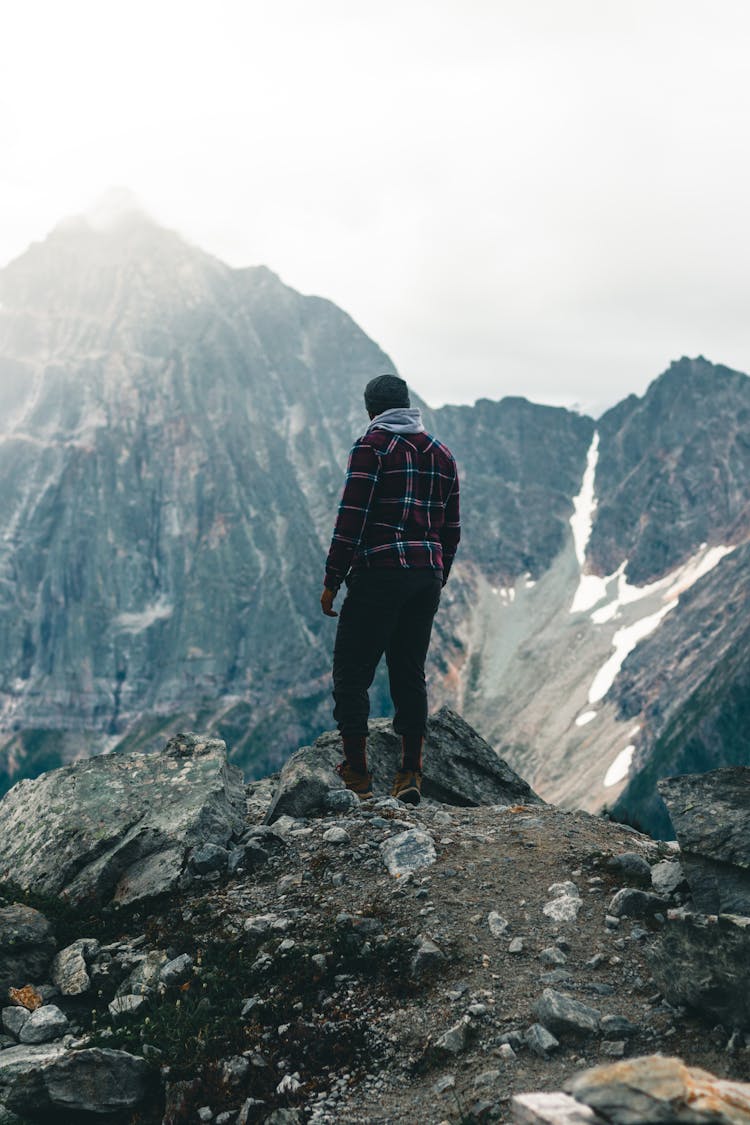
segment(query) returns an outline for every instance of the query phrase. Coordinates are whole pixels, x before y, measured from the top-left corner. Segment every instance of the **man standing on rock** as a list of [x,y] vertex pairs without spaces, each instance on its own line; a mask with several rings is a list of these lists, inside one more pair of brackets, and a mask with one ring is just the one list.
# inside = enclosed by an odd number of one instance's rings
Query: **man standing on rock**
[[333,666],[335,717],[343,742],[345,759],[338,768],[346,786],[364,800],[372,796],[372,775],[368,770],[366,749],[369,709],[368,691],[384,651],[387,661],[390,691],[395,710],[393,728],[402,738],[402,762],[393,784],[392,795],[407,803],[418,804],[421,796],[422,752],[428,710],[424,668],[434,616],[460,539],[459,486],[455,461],[449,449],[425,431],[419,410],[411,408],[406,382],[391,373],[371,379],[363,392],[370,423],[365,435],[355,442],[350,455],[345,484],[327,562],[321,605],[324,615],[337,617],[332,604],[343,581],[348,586],[338,623]]

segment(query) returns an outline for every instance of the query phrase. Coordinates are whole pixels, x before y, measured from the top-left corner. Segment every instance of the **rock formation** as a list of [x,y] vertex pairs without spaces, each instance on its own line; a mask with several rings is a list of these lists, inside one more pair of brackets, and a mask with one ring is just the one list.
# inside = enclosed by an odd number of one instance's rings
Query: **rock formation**
[[[153,797],[146,817],[171,804],[154,836],[168,853],[179,840],[183,867],[155,896],[123,905],[111,880],[94,895],[71,896],[75,878],[52,886],[48,863],[27,866],[24,887],[0,885],[0,958],[5,990],[0,1041],[0,1121],[5,1125],[107,1121],[118,1124],[317,1125],[509,1121],[562,1125],[672,1121],[693,1125],[747,1125],[750,1009],[747,987],[747,918],[707,919],[702,961],[685,962],[677,922],[691,904],[676,845],[662,843],[613,822],[545,804],[503,765],[459,716],[443,710],[430,721],[431,762],[461,758],[453,776],[432,776],[441,799],[426,797],[417,808],[396,803],[378,779],[374,801],[360,803],[328,768],[337,753],[334,735],[321,736],[314,804],[270,813],[290,775],[250,782],[238,813],[236,774],[214,740],[182,735],[152,757],[81,763],[19,786],[0,802],[0,854],[14,843],[18,791],[41,786],[48,799],[30,801],[47,853],[64,852],[76,821],[87,831],[98,785],[102,803],[116,783],[118,807],[135,807],[144,798],[144,768]],[[658,967],[667,964],[694,991],[678,1000]],[[728,972],[723,986],[735,1003],[718,1007],[707,981]],[[394,736],[378,723],[372,753],[392,755]],[[742,830],[727,834],[735,856],[743,850]],[[717,781],[709,777],[703,807],[712,807]],[[190,769],[195,796],[188,802],[182,770]],[[92,851],[80,851],[80,873],[92,866]],[[36,897],[41,889],[61,895],[58,903]],[[117,830],[101,846],[110,855]]]

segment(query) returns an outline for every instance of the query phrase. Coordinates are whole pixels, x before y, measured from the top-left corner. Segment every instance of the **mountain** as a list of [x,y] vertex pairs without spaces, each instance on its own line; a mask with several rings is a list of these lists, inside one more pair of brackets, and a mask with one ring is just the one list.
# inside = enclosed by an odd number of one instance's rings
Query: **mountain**
[[[332,624],[318,610],[322,571],[349,446],[365,425],[361,388],[373,374],[395,369],[387,355],[332,303],[293,291],[267,268],[232,269],[129,206],[114,216],[68,220],[0,272],[0,757],[5,783],[92,753],[156,747],[178,729],[200,729],[227,739],[233,761],[258,777],[329,726]],[[428,673],[433,705],[454,705],[523,773],[543,798],[627,817],[651,828],[664,827],[653,781],[680,761],[693,769],[748,759],[741,735],[749,640],[742,628],[747,590],[749,379],[699,358],[674,363],[640,399],[632,395],[599,420],[514,398],[424,410],[427,425],[454,449],[462,476],[464,541],[439,614]],[[373,715],[390,713],[383,674],[373,687]]]

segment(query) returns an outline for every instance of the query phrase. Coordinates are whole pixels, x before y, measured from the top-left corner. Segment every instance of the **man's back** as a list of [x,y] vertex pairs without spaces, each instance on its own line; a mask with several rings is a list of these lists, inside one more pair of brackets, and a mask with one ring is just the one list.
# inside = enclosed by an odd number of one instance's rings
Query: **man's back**
[[459,491],[455,460],[447,447],[425,431],[410,433],[394,433],[376,425],[355,443],[350,455],[345,485],[326,569],[326,585],[338,586],[348,571],[382,567],[431,568],[441,571],[446,579],[460,536]]

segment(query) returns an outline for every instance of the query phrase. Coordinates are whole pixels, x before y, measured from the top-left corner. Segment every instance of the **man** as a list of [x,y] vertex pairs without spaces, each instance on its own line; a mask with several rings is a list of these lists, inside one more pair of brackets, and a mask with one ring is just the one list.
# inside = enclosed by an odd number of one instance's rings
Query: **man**
[[390,373],[370,380],[363,394],[371,425],[352,448],[340,507],[327,560],[321,607],[326,616],[337,617],[332,605],[340,585],[346,581],[347,591],[339,619],[334,652],[334,716],[343,740],[344,760],[338,768],[346,786],[364,800],[372,797],[372,776],[368,769],[366,748],[369,710],[368,690],[384,651],[388,668],[390,692],[395,709],[393,728],[402,738],[402,762],[393,784],[392,795],[414,805],[421,800],[422,754],[427,715],[427,699],[424,668],[433,620],[460,538],[459,487],[455,461],[449,450],[425,431],[419,410],[411,408],[406,382]]

